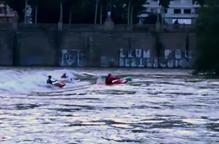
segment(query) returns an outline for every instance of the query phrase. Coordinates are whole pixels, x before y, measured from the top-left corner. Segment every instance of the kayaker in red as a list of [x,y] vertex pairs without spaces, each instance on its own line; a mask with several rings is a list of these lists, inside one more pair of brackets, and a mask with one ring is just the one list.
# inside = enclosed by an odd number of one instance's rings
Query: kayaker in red
[[120,84],[124,83],[120,78],[113,76],[111,75],[113,74],[108,74],[108,75],[105,80],[105,84],[107,85]]

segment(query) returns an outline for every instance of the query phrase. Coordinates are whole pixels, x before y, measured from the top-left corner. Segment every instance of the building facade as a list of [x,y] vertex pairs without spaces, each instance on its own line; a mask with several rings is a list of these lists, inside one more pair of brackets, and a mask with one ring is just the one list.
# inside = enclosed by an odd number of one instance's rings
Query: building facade
[[198,15],[200,6],[198,4],[194,3],[193,4],[193,0],[171,0],[169,6],[169,8],[165,9],[160,6],[159,4],[159,0],[147,0],[147,2],[144,6],[146,9],[143,13],[151,14],[149,13],[157,14],[161,14],[165,23],[170,24],[178,23],[181,24],[194,24]]

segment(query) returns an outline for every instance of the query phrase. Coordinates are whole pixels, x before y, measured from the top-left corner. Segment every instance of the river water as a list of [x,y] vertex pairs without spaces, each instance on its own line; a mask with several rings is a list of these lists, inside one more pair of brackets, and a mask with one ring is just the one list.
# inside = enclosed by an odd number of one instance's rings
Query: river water
[[[69,69],[65,70],[43,69],[11,69],[7,70],[1,69],[0,74],[2,78],[0,82],[0,144],[204,144],[219,144],[219,80],[213,79],[207,79],[192,76],[191,71],[185,70],[127,70],[123,69],[107,70],[83,69],[73,70]],[[68,84],[65,89],[51,88],[47,87],[45,83],[46,76],[50,74],[57,78],[64,71],[71,75],[74,81]],[[106,75],[109,71],[122,77],[130,76],[133,80],[125,85],[107,86],[100,83],[96,83],[96,79],[101,79],[101,76]]]

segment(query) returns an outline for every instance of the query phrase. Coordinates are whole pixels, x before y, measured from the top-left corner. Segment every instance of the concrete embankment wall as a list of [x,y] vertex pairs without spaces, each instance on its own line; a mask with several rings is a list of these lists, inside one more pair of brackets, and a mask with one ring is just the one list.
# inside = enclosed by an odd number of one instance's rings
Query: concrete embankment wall
[[0,65],[5,66],[58,66],[81,67],[91,66],[104,67],[146,67],[154,68],[158,67],[171,68],[191,67],[192,62],[193,50],[195,47],[195,34],[190,31],[174,31],[160,32],[158,33],[152,30],[150,31],[143,28],[136,30],[128,30],[123,27],[119,27],[113,30],[106,31],[97,26],[98,27],[89,27],[85,25],[79,26],[64,27],[62,31],[58,31],[56,25],[26,26],[23,25],[18,27],[16,31],[9,28],[0,28]]

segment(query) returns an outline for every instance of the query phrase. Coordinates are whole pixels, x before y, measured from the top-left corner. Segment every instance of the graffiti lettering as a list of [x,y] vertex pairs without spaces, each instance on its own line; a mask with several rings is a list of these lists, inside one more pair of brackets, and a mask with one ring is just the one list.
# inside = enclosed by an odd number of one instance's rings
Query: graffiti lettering
[[159,67],[166,68],[183,68],[190,67],[191,65],[191,55],[187,56],[185,51],[178,49],[173,50],[167,49],[164,52],[164,56],[161,58],[152,57],[151,55],[151,51],[148,49],[136,49],[128,50],[120,49],[119,58],[119,66],[122,67],[135,67],[144,68],[142,67],[151,68],[155,68]]
[[83,66],[83,59],[84,61],[83,56],[84,55],[83,52],[81,50],[73,49],[68,50],[64,49],[62,51],[61,66]]

